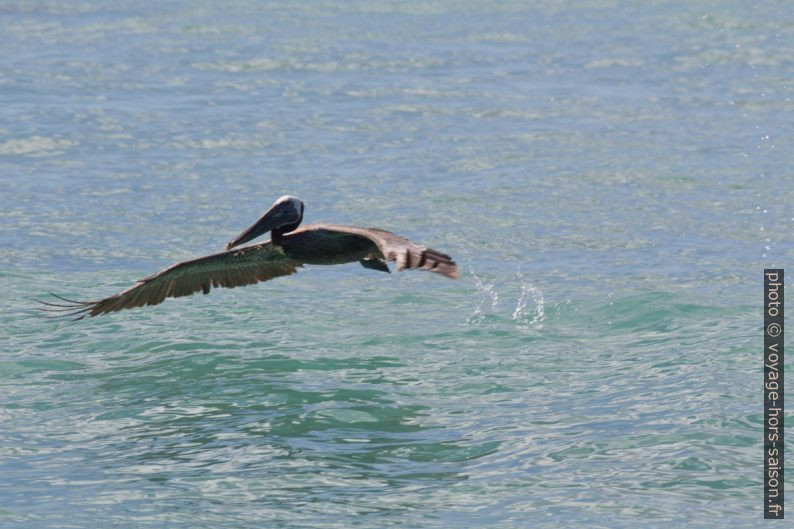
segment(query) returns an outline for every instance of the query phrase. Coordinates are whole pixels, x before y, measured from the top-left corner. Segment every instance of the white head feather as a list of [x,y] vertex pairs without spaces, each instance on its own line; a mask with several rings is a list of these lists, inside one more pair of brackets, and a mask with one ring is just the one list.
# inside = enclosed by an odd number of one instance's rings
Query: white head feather
[[289,195],[284,195],[279,198],[275,201],[274,205],[283,204],[281,203],[289,202],[293,208],[296,212],[296,213],[300,214],[302,209],[303,204],[301,200],[296,197]]

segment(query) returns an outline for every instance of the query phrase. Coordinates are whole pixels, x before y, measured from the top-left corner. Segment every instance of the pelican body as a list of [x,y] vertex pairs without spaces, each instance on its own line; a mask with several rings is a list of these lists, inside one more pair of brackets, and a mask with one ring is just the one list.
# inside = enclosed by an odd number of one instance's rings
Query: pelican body
[[[409,240],[382,229],[320,223],[300,227],[305,207],[303,202],[291,195],[280,197],[261,218],[226,245],[226,251],[174,264],[158,273],[142,279],[130,288],[118,294],[97,301],[77,301],[55,296],[65,303],[40,302],[50,307],[46,309],[81,318],[136,307],[159,304],[167,298],[187,296],[199,291],[208,294],[213,286],[231,288],[257,283],[293,273],[304,264],[331,265],[356,262],[369,269],[389,272],[387,261],[394,261],[398,270],[411,269],[429,270],[453,279],[459,278],[458,267],[448,255],[414,243]],[[271,239],[264,243],[237,248],[267,233],[271,233]]]

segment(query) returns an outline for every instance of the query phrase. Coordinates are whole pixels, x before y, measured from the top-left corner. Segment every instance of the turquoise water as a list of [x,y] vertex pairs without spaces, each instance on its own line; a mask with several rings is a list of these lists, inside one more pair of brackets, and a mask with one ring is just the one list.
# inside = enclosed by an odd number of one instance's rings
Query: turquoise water
[[[625,3],[613,2],[374,2],[360,3],[300,2],[2,2],[0,6],[0,282],[0,523],[4,528],[107,527],[229,528],[432,527],[761,527],[761,269],[787,266],[794,256],[792,96],[794,13],[782,3],[704,2]],[[178,260],[215,252],[285,192],[305,200],[306,220],[384,227],[455,256],[462,269],[459,282],[424,273],[381,274],[356,265],[307,268],[289,278],[78,322],[45,319],[33,306],[50,291],[82,299],[105,297]]]

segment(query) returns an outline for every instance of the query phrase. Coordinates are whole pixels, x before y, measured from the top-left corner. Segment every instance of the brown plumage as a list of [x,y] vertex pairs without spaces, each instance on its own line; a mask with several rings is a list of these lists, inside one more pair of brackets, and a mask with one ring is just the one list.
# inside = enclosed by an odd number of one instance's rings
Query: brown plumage
[[329,224],[314,224],[298,228],[302,219],[303,203],[293,197],[280,198],[262,218],[226,247],[231,248],[257,237],[266,231],[271,231],[272,239],[267,242],[181,262],[140,280],[130,288],[118,294],[96,301],[77,301],[55,296],[63,303],[41,302],[49,307],[42,309],[82,318],[130,308],[159,304],[167,298],[187,296],[199,291],[207,295],[214,286],[231,288],[253,284],[294,273],[304,264],[331,265],[358,261],[366,268],[389,272],[386,261],[395,262],[398,270],[411,269],[429,270],[453,279],[460,277],[457,266],[448,255],[422,246],[382,229]]
[[397,270],[412,269],[427,270],[441,274],[456,280],[459,276],[458,268],[449,255],[425,247],[383,229],[330,224],[309,224],[284,236],[282,243],[285,254],[308,264],[338,264],[364,260],[371,261],[383,260],[395,262]]

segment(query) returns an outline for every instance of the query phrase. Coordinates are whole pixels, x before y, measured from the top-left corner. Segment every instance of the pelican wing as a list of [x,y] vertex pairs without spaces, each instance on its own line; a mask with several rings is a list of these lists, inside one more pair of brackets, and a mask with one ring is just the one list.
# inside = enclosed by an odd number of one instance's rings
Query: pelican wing
[[[378,257],[395,262],[398,270],[411,269],[427,270],[441,274],[452,279],[459,279],[459,271],[456,264],[449,255],[415,243],[405,238],[383,229],[329,224],[313,225],[325,229],[365,237],[375,244],[382,255]],[[307,226],[308,230],[312,226]]]
[[294,273],[303,263],[286,256],[269,242],[185,261],[173,265],[158,273],[139,280],[134,286],[120,293],[101,300],[84,302],[71,300],[55,296],[68,304],[41,302],[63,312],[69,312],[81,319],[86,316],[93,316],[124,309],[159,304],[169,297],[173,298],[191,295],[199,290],[208,295],[212,287],[224,287],[231,288],[253,284]]

